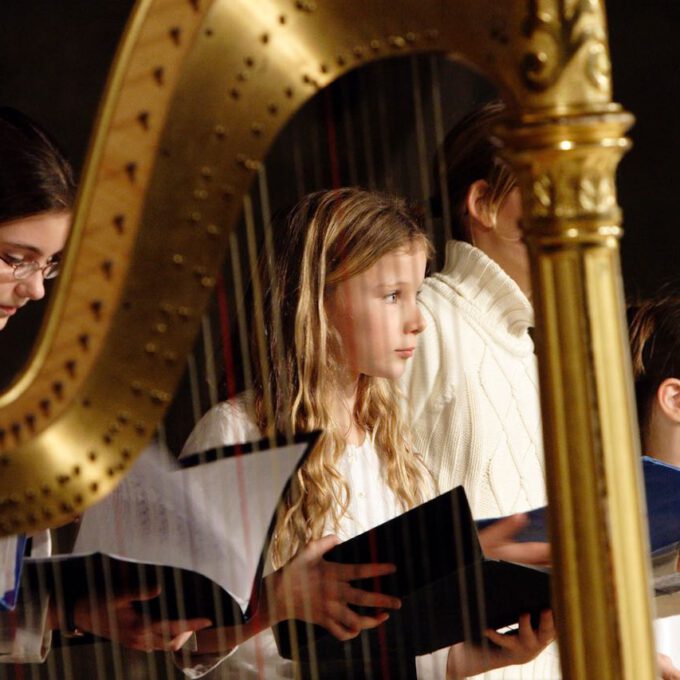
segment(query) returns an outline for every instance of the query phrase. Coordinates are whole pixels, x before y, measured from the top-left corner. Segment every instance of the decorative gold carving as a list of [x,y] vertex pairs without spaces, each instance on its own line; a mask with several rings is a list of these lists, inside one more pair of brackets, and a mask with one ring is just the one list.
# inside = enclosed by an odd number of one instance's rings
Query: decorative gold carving
[[582,49],[586,48],[585,74],[593,86],[604,93],[610,88],[610,64],[607,51],[602,11],[598,0],[529,0],[528,13],[522,29],[531,44],[521,63],[522,80],[528,89],[539,92],[544,91],[555,84],[567,66]]
[[592,238],[593,230],[618,224],[620,220],[620,211],[616,201],[615,172],[622,154],[630,147],[624,133],[633,119],[613,104],[598,126],[594,125],[592,116],[559,117],[524,127],[500,128],[499,133],[507,145],[503,153],[516,167],[521,185],[527,189],[524,194],[524,216],[541,220],[530,228],[534,231],[543,229],[553,237],[558,233],[569,233],[571,239],[578,237]]
[[555,191],[554,182],[551,176],[548,172],[544,172],[535,179],[532,185],[532,191],[530,192],[533,202],[530,212],[537,216],[544,217],[548,216],[555,203]]
[[606,46],[603,42],[595,41],[588,46],[588,57],[586,63],[586,74],[591,83],[602,92],[607,92],[611,84],[611,64]]
[[617,206],[615,191],[615,185],[612,171],[604,174],[594,172],[591,174],[585,174],[581,177],[576,194],[576,204],[580,212],[593,213],[608,213]]
[[567,159],[548,170],[544,170],[533,180],[528,197],[529,211],[532,215],[543,218],[551,217],[568,219],[608,215],[617,209],[614,175],[617,162],[604,160],[599,163],[594,163],[581,159]]

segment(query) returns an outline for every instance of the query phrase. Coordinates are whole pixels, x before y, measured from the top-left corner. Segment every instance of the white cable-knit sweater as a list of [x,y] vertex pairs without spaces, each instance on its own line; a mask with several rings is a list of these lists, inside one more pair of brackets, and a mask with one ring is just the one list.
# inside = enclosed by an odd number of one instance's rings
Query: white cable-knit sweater
[[427,324],[403,380],[416,445],[439,482],[441,492],[463,483],[476,518],[495,517],[534,508],[546,504],[537,371],[532,340],[527,331],[534,321],[532,307],[515,282],[493,261],[480,250],[466,243],[448,241],[444,269],[425,281],[419,300]]
[[[418,347],[402,381],[416,449],[421,452],[443,492],[461,483],[465,488],[475,518],[497,517],[523,511],[546,504],[543,454],[537,371],[532,340],[528,332],[533,322],[533,311],[530,303],[514,281],[492,260],[480,250],[464,242],[448,241],[444,269],[425,281],[419,300],[427,325],[418,342]],[[534,662],[486,673],[479,678],[513,680],[551,680],[561,677],[556,646],[551,644]]]

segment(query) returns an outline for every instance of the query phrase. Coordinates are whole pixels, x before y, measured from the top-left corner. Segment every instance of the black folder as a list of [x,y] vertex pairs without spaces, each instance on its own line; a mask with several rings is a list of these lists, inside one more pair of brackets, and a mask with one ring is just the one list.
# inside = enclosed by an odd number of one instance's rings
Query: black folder
[[[254,573],[248,575],[251,591],[247,608],[242,608],[235,597],[227,590],[228,584],[221,586],[205,574],[168,563],[153,563],[141,558],[112,555],[101,552],[77,555],[57,555],[45,558],[26,558],[23,567],[21,593],[32,598],[44,598],[50,593],[60,609],[79,598],[88,597],[92,605],[105,603],[122,594],[160,586],[160,595],[150,600],[134,602],[133,607],[148,617],[150,621],[195,618],[208,618],[217,626],[242,625],[255,614],[260,600],[265,559],[276,523],[276,513],[269,520],[266,533],[250,536],[259,557]],[[299,456],[279,494],[278,502],[287,495],[293,477],[313,449],[320,433],[316,431],[297,435],[292,442],[282,437],[273,441],[269,439],[213,449],[189,456],[177,462],[173,460],[163,474],[182,475],[182,470],[203,466],[216,467],[210,474],[217,475],[224,474],[219,468],[220,461],[254,453],[276,456],[278,447],[297,445]],[[231,521],[246,521],[243,517],[233,517]]]
[[550,577],[546,570],[485,558],[480,547],[476,528],[462,487],[458,487],[334,548],[325,557],[330,561],[349,563],[387,562],[397,565],[396,573],[376,579],[353,582],[356,587],[392,594],[402,599],[402,609],[390,612],[390,619],[379,628],[366,631],[350,642],[341,642],[323,628],[298,621],[285,621],[274,629],[281,656],[306,663],[363,666],[367,657],[375,659],[426,654],[465,640],[481,643],[485,628],[497,629],[517,623],[521,613],[530,613],[536,622],[542,611],[550,607]]

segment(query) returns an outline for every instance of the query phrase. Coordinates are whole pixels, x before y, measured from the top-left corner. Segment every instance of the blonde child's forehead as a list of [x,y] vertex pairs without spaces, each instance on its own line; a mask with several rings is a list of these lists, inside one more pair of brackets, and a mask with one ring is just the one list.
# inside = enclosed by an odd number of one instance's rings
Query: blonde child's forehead
[[427,264],[431,261],[434,256],[434,248],[431,242],[425,234],[419,234],[406,243],[395,250],[398,253],[402,253],[413,256],[424,254]]
[[412,240],[394,249],[388,253],[412,255],[418,254],[422,252],[427,252],[429,249],[424,238],[413,238]]
[[346,278],[349,279],[359,278],[372,280],[386,277],[391,280],[409,280],[423,276],[427,260],[427,252],[424,244],[414,244],[397,248],[388,251],[376,259],[368,266]]
[[408,240],[382,253],[380,257],[396,254],[415,255],[419,254],[423,251],[428,257],[431,253],[432,249],[430,242],[425,234],[417,233]]

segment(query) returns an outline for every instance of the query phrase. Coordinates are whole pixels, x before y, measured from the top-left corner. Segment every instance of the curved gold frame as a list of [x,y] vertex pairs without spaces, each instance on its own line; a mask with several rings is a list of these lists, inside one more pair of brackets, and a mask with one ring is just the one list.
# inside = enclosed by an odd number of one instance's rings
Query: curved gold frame
[[418,51],[453,52],[473,63],[499,84],[514,113],[500,134],[520,177],[536,295],[537,335],[555,560],[556,608],[565,677],[644,680],[655,677],[649,616],[646,551],[635,459],[638,454],[618,260],[619,217],[614,184],[615,168],[628,143],[623,135],[633,119],[612,102],[604,11],[598,0],[493,1],[367,0],[359,5],[341,0],[139,0],[114,66],[88,161],[66,265],[40,342],[27,369],[0,399],[0,529],[4,534],[54,525],[110,492],[150,437],[177,384],[245,194],[257,168],[278,131],[307,99],[338,76],[368,61]]

